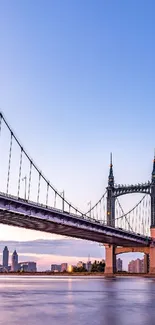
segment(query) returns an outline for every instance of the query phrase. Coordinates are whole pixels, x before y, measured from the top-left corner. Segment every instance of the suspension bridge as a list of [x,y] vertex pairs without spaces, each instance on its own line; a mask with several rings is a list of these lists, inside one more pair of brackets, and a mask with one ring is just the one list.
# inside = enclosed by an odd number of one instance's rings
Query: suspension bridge
[[[62,235],[99,242],[105,245],[106,253],[106,273],[111,274],[115,272],[115,260],[117,254],[132,251],[137,251],[144,252],[146,256],[146,272],[155,273],[155,158],[153,162],[153,168],[151,180],[145,183],[140,184],[128,185],[115,184],[113,172],[112,155],[111,156],[110,167],[107,187],[98,202],[87,211],[82,211],[65,198],[64,192],[58,191],[45,176],[26,151],[10,126],[2,113],[0,113],[0,150],[1,154],[0,161],[0,223],[7,225]],[[143,195],[139,202],[129,211],[125,213],[120,201],[119,197],[133,193],[139,193]],[[22,185],[23,181],[25,185],[24,190]]]

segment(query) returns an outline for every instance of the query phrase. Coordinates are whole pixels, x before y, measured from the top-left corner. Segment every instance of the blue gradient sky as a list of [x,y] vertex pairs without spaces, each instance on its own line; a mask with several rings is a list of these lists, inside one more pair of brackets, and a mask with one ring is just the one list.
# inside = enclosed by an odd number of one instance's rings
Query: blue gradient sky
[[[154,18],[155,6],[154,1],[133,0],[125,1],[61,0],[39,1],[0,0],[0,106],[5,115],[30,154],[51,181],[60,191],[64,189],[67,197],[76,205],[85,210],[90,199],[94,202],[101,196],[107,183],[109,159],[109,152],[113,151],[115,176],[117,183],[128,183],[141,182],[149,179],[152,168],[153,151],[155,146],[154,134],[155,104],[155,44],[154,40],[155,30],[155,22]],[[6,227],[2,239],[13,239],[22,237],[22,230],[8,232]],[[36,234],[38,239],[44,236]],[[29,240],[32,235],[26,235]]]

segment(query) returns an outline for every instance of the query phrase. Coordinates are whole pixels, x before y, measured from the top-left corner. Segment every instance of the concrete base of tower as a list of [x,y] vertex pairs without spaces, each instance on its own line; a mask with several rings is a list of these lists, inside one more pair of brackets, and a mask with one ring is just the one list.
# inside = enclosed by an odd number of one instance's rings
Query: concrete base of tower
[[[150,252],[149,256],[150,254],[149,269],[149,273],[151,274],[155,274],[155,246],[153,245],[151,246],[150,247]],[[151,228],[150,230],[151,234],[151,236],[154,240],[155,238],[155,228]]]
[[155,248],[150,248],[150,260],[149,273],[151,274],[155,274]]
[[144,272],[145,274],[149,273],[149,254],[146,254],[145,252],[144,257]]
[[104,244],[105,248],[105,275],[113,275],[116,271],[116,259],[115,250],[115,246],[113,245]]

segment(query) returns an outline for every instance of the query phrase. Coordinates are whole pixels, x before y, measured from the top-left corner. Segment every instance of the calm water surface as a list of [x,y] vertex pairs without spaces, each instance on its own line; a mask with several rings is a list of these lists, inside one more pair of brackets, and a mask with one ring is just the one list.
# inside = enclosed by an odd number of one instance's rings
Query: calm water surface
[[108,280],[101,278],[94,278],[80,277],[75,278],[63,277],[59,278],[51,277],[23,277],[0,277],[0,324],[7,325],[16,325],[20,324],[29,325],[87,325],[132,325],[155,325],[155,281],[150,279],[124,278],[118,278],[115,280]]

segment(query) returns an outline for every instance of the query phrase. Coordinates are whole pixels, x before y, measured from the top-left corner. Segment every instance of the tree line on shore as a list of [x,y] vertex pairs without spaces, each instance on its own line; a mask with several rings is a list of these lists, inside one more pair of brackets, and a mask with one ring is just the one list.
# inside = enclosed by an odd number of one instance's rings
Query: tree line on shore
[[[95,260],[91,265],[89,272],[104,272],[105,270],[105,263],[106,262],[102,261],[99,262]],[[88,272],[88,271],[85,266],[80,267],[74,266],[73,268],[73,272]]]

